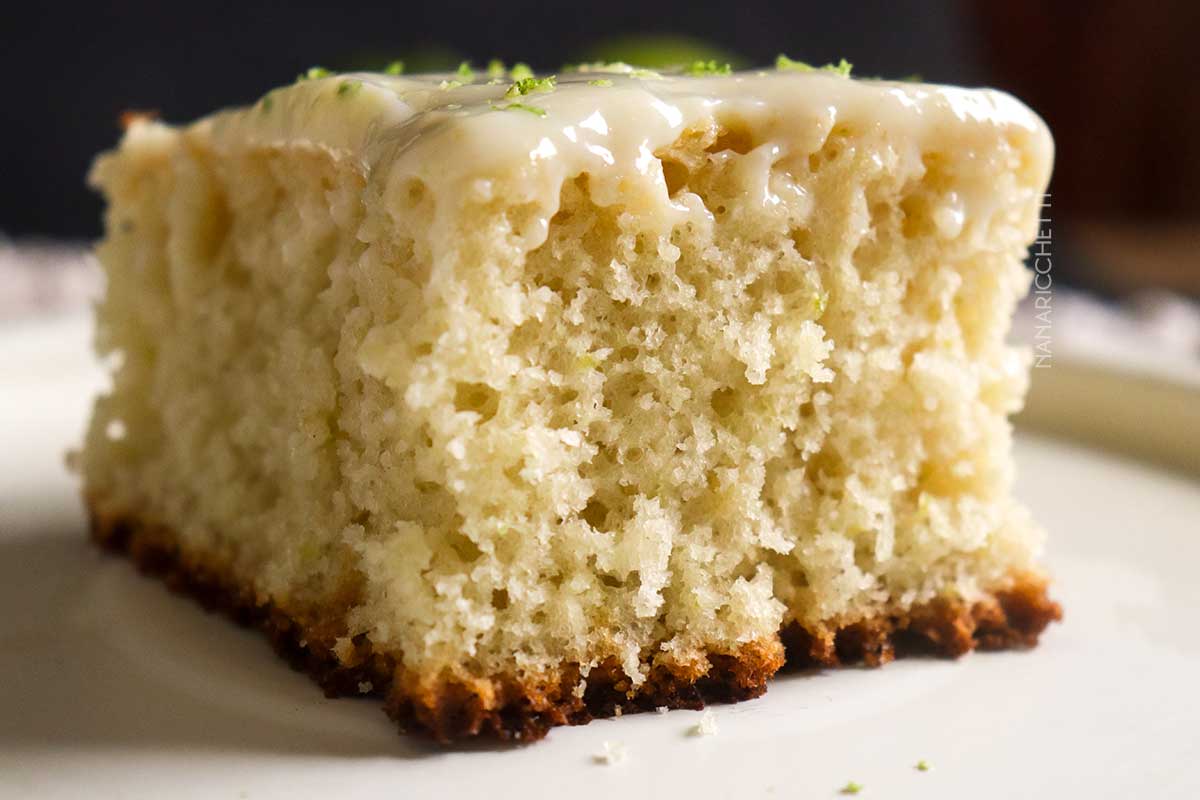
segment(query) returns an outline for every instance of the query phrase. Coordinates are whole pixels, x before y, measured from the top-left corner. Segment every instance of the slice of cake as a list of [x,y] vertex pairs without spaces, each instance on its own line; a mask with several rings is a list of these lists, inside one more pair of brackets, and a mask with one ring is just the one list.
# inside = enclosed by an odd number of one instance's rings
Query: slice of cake
[[135,120],[117,150],[98,159],[91,180],[108,197],[107,236],[98,249],[109,283],[99,311],[98,348],[113,364],[113,389],[99,399],[80,461],[96,539],[207,600],[265,627],[281,650],[335,693],[374,692],[400,724],[443,740],[479,734],[532,739],[550,727],[619,711],[755,697],[787,658],[802,663],[886,662],[900,644],[957,656],[975,647],[1028,646],[1059,612],[1035,563],[1043,536],[1013,497],[1009,415],[1022,403],[1027,359],[1004,343],[1011,312],[1030,281],[1022,265],[1051,167],[1052,140],[1036,115],[1004,93],[854,79],[785,61],[781,70],[733,74],[657,74],[616,65],[547,78],[493,74],[410,76],[314,73],[252,105],[179,127]]

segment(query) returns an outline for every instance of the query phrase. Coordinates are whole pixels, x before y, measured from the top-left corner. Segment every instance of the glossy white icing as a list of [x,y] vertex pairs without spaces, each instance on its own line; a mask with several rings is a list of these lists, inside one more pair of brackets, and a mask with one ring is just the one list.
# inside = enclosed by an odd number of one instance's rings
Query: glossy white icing
[[[1028,187],[1045,186],[1053,155],[1052,139],[1040,118],[1012,96],[993,90],[846,78],[829,72],[759,71],[700,77],[666,74],[640,77],[620,69],[613,72],[575,72],[559,75],[554,90],[509,99],[510,80],[479,77],[458,87],[456,74],[393,76],[377,73],[348,73],[304,81],[273,91],[254,106],[219,113],[194,124],[193,130],[210,135],[214,148],[313,146],[326,149],[369,172],[387,166],[390,179],[420,179],[437,197],[486,199],[496,178],[504,178],[506,200],[542,205],[541,223],[553,213],[563,180],[587,171],[594,200],[603,205],[619,200],[667,227],[691,211],[670,201],[655,151],[672,143],[684,130],[712,119],[740,121],[755,131],[757,162],[766,170],[792,152],[813,152],[839,123],[858,130],[878,129],[897,150],[948,150],[966,159],[995,152],[999,137],[1007,137],[1021,157]],[[961,197],[938,217],[938,228],[953,236],[972,213],[986,212],[990,197]],[[534,224],[529,233],[533,246],[546,226]],[[507,106],[516,101],[545,113]],[[774,200],[764,187],[763,203]]]

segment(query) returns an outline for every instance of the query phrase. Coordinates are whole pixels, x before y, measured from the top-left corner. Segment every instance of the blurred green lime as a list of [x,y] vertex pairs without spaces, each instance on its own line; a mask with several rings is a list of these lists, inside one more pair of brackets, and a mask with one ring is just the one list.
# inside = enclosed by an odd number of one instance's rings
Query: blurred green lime
[[[398,60],[404,63],[406,73],[438,72],[452,72],[467,58],[462,52],[450,47],[438,45],[423,45],[418,47],[402,48],[394,51],[374,50],[359,50],[352,53],[345,59],[333,65],[343,71],[381,71],[389,64]],[[476,66],[486,65],[486,60],[477,62]]]
[[728,63],[735,68],[745,66],[745,60],[734,52],[697,38],[678,35],[649,35],[639,34],[621,36],[603,40],[583,49],[580,60],[585,62],[596,61],[612,62],[617,61],[654,69],[688,64],[698,61],[714,60],[720,63]]
[[[581,49],[576,62],[623,62],[651,69],[685,65],[710,60],[738,68],[746,65],[745,59],[729,50],[697,38],[679,35],[652,35],[638,34],[607,38]],[[406,73],[439,72],[454,71],[469,55],[449,46],[432,44],[393,50],[363,49],[354,51],[325,65],[337,71],[377,71],[398,60],[404,63]],[[480,69],[484,68],[492,54],[474,54],[473,64]]]

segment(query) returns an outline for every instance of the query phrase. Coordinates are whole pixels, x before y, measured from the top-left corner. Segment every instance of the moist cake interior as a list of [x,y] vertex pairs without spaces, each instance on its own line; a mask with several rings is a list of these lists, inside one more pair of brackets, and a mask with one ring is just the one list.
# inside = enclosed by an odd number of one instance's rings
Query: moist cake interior
[[886,660],[900,631],[954,655],[982,644],[1027,645],[1056,613],[1037,562],[1043,535],[1013,496],[1010,422],[1026,391],[1027,355],[1004,342],[1014,307],[1030,281],[1022,263],[1049,173],[1052,142],[1037,116],[1003,93],[770,71],[710,77],[654,76],[619,68],[569,74],[513,100],[516,82],[356,74],[310,79],[183,128],[139,120],[92,174],[109,203],[100,258],[109,277],[96,342],[113,364],[113,390],[99,399],[80,461],[98,538],[268,627],[291,655],[337,689],[367,675],[397,719],[445,738],[482,732],[527,737],[620,705],[679,705],[755,694],[783,661],[782,630],[797,661]]

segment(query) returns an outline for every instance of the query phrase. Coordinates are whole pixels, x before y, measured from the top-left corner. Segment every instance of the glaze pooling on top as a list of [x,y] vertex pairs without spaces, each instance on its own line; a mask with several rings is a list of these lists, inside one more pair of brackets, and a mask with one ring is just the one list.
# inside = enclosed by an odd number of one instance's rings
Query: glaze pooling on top
[[[1020,138],[1030,184],[1045,185],[1051,167],[1054,144],[1042,120],[1020,101],[1000,91],[914,83],[851,79],[825,72],[751,71],[716,77],[652,73],[621,67],[608,71],[579,71],[559,75],[553,91],[506,98],[511,82],[479,73],[468,83],[455,73],[397,76],[380,73],[345,73],[300,82],[275,90],[254,106],[219,113],[195,124],[210,130],[217,148],[319,147],[358,164],[365,174],[393,161],[399,177],[419,179],[440,199],[489,191],[481,176],[528,177],[516,184],[515,202],[536,202],[544,211],[531,230],[530,246],[538,246],[565,178],[588,172],[593,200],[602,205],[632,201],[651,205],[632,210],[651,214],[667,229],[689,211],[670,201],[660,164],[652,153],[678,139],[682,132],[714,118],[757,130],[756,149],[765,168],[794,151],[815,151],[837,125],[884,130],[894,148],[934,149],[948,136],[970,148],[973,137],[981,154],[990,153],[997,133]],[[957,208],[941,217],[948,227],[990,212],[993,200],[988,195],[957,197]],[[516,101],[544,110],[544,117],[510,105]],[[599,75],[612,85],[593,85]],[[764,189],[763,203],[773,202]]]

